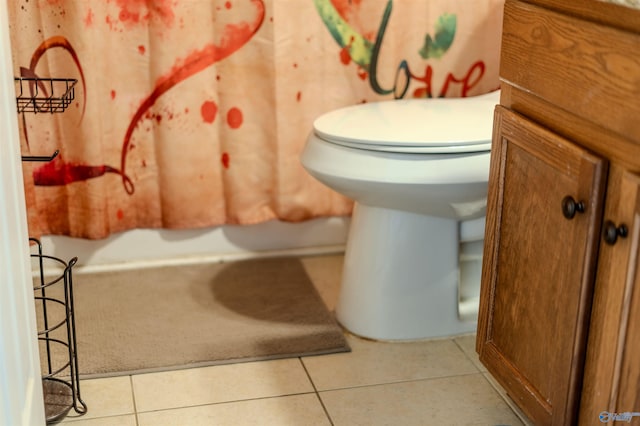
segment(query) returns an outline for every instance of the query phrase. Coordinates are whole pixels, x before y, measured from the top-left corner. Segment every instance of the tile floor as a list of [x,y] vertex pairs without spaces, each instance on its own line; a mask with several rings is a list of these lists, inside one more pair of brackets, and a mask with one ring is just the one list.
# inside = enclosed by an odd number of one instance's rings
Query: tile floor
[[[85,416],[74,418],[73,411],[63,422],[69,426],[260,425],[520,425],[527,424],[479,362],[474,347],[475,337],[470,335],[408,343],[374,342],[346,334],[353,352],[328,355],[245,363],[81,381],[81,393],[90,410]],[[335,304],[339,280],[326,273],[327,265],[340,270],[342,258],[338,255],[302,258],[304,266],[331,310]]]

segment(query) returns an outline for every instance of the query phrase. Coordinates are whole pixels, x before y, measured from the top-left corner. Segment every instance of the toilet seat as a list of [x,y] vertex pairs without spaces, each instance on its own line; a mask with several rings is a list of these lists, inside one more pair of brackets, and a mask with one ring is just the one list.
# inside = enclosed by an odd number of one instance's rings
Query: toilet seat
[[[332,111],[321,116],[314,123],[314,132],[316,136],[328,142],[351,148],[376,151],[403,153],[427,153],[431,154],[484,152],[490,151],[494,108],[499,102],[500,90],[483,95],[465,98],[412,99],[374,102],[350,106]],[[424,123],[418,127],[415,123]]]
[[453,143],[449,145],[441,146],[413,146],[393,145],[373,144],[361,142],[350,142],[337,139],[322,137],[325,141],[346,147],[363,150],[378,151],[396,153],[434,154],[450,154],[463,153],[486,152],[491,150],[491,141],[466,145],[462,144],[457,145]]

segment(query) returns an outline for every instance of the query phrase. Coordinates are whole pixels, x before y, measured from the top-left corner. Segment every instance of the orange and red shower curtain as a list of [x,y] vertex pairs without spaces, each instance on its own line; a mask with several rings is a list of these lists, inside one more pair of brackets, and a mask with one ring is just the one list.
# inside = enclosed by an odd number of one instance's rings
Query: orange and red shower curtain
[[15,75],[77,79],[74,99],[64,113],[19,113],[23,155],[42,156],[59,150],[59,155],[49,163],[24,163],[30,234],[58,234],[95,239],[132,228],[193,228],[232,224],[251,224],[273,219],[299,221],[321,216],[350,214],[352,202],[319,184],[304,171],[297,160],[315,118],[326,111],[356,103],[405,98],[454,97],[475,95],[497,89],[502,0],[16,0],[8,3]]

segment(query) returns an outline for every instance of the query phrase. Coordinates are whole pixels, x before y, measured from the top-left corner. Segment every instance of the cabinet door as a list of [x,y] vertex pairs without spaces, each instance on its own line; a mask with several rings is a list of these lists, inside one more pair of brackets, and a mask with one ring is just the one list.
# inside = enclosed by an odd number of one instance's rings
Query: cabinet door
[[637,413],[640,408],[640,261],[640,177],[612,165],[609,179],[603,226],[602,241],[600,248],[589,335],[580,413],[580,424],[596,424],[602,413],[602,420],[612,420],[607,424],[613,424],[614,417],[606,413]]
[[537,424],[570,425],[576,421],[588,321],[589,317],[607,165],[605,161],[563,138],[511,111],[498,105],[495,116],[486,228],[477,346],[481,361],[527,415]]

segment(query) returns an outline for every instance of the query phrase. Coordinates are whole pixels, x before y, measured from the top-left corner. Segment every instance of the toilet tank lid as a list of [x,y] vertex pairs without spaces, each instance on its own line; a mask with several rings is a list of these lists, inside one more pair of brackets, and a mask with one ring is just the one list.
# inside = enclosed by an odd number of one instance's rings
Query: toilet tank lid
[[344,142],[350,146],[363,145],[393,148],[407,148],[430,147],[434,148],[486,146],[491,141],[494,109],[499,100],[500,90],[476,97],[459,98],[408,99],[374,102],[350,106],[335,110],[322,115],[314,123],[314,131],[317,136],[330,142],[339,143]]

